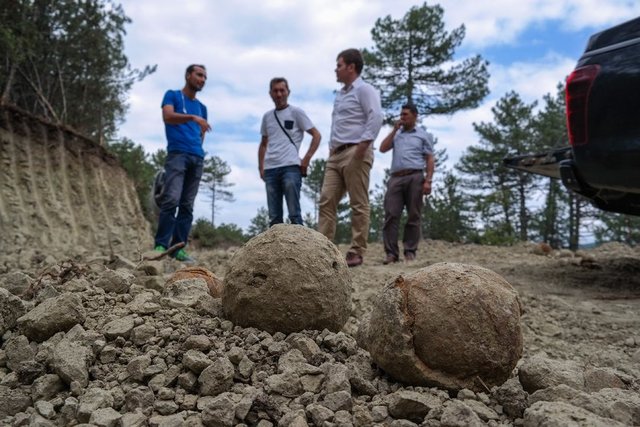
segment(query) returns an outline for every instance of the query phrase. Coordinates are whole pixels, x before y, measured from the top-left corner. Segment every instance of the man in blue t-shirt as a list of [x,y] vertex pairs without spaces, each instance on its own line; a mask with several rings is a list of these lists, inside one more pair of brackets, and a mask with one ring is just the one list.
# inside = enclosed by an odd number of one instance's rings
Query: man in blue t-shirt
[[[203,65],[193,64],[186,69],[185,86],[180,90],[170,90],[165,93],[161,106],[167,141],[167,156],[164,169],[165,173],[164,185],[159,204],[160,208],[158,228],[155,238],[155,250],[164,251],[171,246],[180,243],[186,244],[193,220],[193,206],[202,174],[205,155],[203,145],[205,132],[210,131],[211,127],[208,122],[207,109],[196,97],[196,93],[202,90],[207,78],[206,70]],[[182,248],[173,255],[177,260],[189,263],[196,261]]]

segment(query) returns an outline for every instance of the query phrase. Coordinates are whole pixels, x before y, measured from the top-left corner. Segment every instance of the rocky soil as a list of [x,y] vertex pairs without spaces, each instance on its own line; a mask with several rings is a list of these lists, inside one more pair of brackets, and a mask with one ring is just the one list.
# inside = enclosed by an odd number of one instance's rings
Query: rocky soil
[[[425,241],[415,262],[384,265],[381,245],[372,245],[363,266],[352,269],[353,312],[342,332],[315,331],[287,334],[238,327],[224,318],[220,300],[210,297],[206,283],[197,279],[164,283],[180,265],[172,260],[139,262],[118,257],[84,256],[67,259],[59,253],[0,259],[0,424],[18,426],[90,425],[101,426],[408,426],[599,426],[640,425],[640,250],[613,243],[585,252],[556,251],[548,253],[534,244],[492,247]],[[454,393],[434,388],[411,387],[394,382],[373,364],[369,354],[357,346],[354,338],[361,318],[370,310],[372,299],[387,281],[440,261],[477,264],[499,273],[518,290],[523,306],[524,355],[506,384],[477,393],[465,389]],[[200,265],[223,277],[233,251],[196,252]]]

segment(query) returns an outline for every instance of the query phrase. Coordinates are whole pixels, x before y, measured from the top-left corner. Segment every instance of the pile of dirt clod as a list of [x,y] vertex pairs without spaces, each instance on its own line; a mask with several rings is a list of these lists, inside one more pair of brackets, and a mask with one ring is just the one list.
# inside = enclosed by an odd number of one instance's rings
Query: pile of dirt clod
[[[528,245],[500,249],[425,241],[416,263],[383,265],[382,245],[372,245],[363,266],[349,270],[354,288],[352,315],[342,332],[308,331],[286,334],[239,327],[224,318],[220,299],[211,297],[205,281],[195,278],[187,286],[165,289],[166,280],[180,265],[170,260],[133,263],[121,257],[52,262],[34,258],[34,264],[0,274],[0,328],[3,336],[0,352],[0,423],[5,425],[188,426],[448,426],[513,425],[538,426],[593,425],[640,425],[640,305],[629,291],[601,299],[600,285],[575,292],[575,283],[550,282],[563,267],[599,277],[600,270],[564,261],[561,257],[533,255]],[[478,264],[504,275],[519,293],[523,305],[524,357],[504,385],[478,392],[463,389],[453,396],[442,389],[404,386],[389,379],[352,338],[363,314],[371,310],[371,301],[388,280],[442,260]],[[196,252],[201,265],[223,278],[231,255],[228,251]],[[593,261],[598,264],[600,255],[594,251]],[[638,256],[635,250],[625,256]]]

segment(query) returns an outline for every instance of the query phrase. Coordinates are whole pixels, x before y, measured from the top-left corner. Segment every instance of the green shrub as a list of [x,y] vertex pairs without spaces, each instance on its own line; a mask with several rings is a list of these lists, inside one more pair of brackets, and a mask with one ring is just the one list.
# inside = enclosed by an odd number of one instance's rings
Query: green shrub
[[226,247],[244,244],[247,239],[241,228],[234,224],[226,224],[224,223],[217,227],[214,227],[211,222],[203,218],[199,218],[196,222],[191,231],[191,236],[194,240],[196,245],[205,248]]

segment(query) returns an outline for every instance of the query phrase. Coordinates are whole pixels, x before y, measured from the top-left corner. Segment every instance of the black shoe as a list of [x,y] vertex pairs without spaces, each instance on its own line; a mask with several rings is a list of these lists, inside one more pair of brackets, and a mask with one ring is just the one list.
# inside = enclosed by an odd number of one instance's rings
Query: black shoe
[[387,254],[385,259],[383,260],[383,264],[386,265],[398,262],[398,258],[395,256],[391,254]]
[[353,267],[361,265],[363,262],[363,257],[360,255],[356,253],[349,252],[346,256],[346,262],[348,266],[349,267]]

